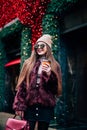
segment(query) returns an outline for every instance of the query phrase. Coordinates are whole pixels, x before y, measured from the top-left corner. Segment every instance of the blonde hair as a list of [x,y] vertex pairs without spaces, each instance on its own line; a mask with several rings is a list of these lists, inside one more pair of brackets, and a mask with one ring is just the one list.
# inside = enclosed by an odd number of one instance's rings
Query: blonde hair
[[[29,88],[29,77],[32,70],[34,66],[36,61],[38,58],[38,56],[35,50],[33,50],[31,54],[30,58],[29,58],[26,60],[25,61],[21,70],[18,81],[16,88],[16,90],[20,87],[21,83],[25,80],[27,84],[27,88]],[[51,63],[51,69],[56,75],[58,79],[58,70],[57,70],[59,66],[60,68],[59,64],[55,59],[52,53],[51,49],[47,44],[47,50],[46,57]]]

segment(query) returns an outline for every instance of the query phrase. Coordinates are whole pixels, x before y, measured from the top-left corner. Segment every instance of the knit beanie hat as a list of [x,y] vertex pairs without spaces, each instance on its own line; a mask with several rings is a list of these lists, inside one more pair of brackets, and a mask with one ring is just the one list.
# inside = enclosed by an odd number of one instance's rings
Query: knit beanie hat
[[45,43],[51,48],[52,44],[52,36],[48,34],[45,34],[41,36],[36,42],[36,43],[40,42],[44,42]]

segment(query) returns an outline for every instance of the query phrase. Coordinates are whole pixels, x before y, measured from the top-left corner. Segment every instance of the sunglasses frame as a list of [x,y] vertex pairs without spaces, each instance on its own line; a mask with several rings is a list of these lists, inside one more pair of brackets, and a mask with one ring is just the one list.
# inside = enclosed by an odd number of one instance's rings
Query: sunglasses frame
[[35,45],[34,48],[35,50],[39,48],[42,49],[47,45],[43,44],[37,45],[39,44]]

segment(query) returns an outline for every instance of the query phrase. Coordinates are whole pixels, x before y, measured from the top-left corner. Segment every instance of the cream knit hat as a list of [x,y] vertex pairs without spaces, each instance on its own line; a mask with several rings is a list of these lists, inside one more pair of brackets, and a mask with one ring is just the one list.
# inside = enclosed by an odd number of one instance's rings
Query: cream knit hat
[[51,48],[52,44],[52,36],[48,34],[45,34],[41,36],[36,42],[36,43],[40,42],[44,42],[45,43]]

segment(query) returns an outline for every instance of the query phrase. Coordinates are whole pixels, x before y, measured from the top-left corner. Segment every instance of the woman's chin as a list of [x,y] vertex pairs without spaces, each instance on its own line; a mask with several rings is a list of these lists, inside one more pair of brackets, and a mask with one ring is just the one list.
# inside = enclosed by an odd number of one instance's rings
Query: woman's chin
[[45,54],[41,52],[39,52],[39,53],[37,54],[41,56]]

